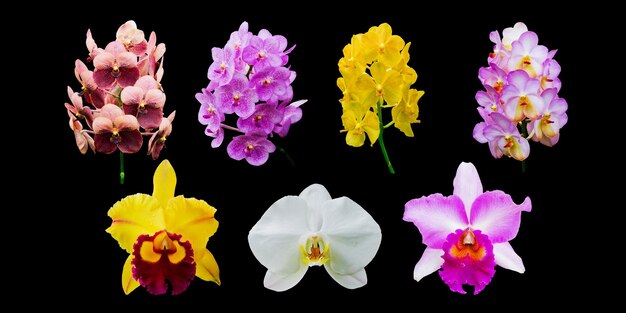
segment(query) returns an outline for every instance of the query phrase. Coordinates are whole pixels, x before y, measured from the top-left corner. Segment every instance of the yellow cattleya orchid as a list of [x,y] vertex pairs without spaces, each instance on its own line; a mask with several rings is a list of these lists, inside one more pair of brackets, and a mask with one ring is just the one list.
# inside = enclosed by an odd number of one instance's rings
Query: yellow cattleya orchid
[[214,257],[206,247],[208,240],[217,231],[218,221],[213,217],[217,210],[202,200],[174,195],[176,183],[176,174],[169,161],[164,160],[155,171],[153,183],[154,187],[152,196],[140,193],[126,197],[113,205],[108,212],[113,224],[106,230],[129,255],[122,270],[122,286],[126,295],[142,284],[150,294],[163,294],[167,292],[169,282],[172,295],[178,294],[186,290],[195,276],[203,280],[220,284],[219,269]]
[[413,137],[414,135],[411,125],[413,123],[419,123],[418,117],[419,113],[418,102],[424,93],[424,91],[420,91],[413,89],[411,89],[406,91],[405,95],[398,105],[392,108],[392,119],[396,128],[400,130],[408,137]]

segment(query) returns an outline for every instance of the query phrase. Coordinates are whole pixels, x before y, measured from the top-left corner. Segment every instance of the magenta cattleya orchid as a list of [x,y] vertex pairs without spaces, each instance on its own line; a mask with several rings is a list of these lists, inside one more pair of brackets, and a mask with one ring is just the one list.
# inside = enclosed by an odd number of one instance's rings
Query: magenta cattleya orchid
[[414,270],[414,279],[418,281],[441,268],[439,275],[452,291],[464,294],[463,284],[474,286],[474,294],[478,294],[489,284],[494,274],[496,265],[524,274],[525,268],[521,258],[516,254],[509,242],[516,237],[521,223],[521,211],[531,212],[531,200],[527,197],[521,205],[515,204],[509,195],[499,190],[484,192],[481,181],[476,169],[472,163],[461,163],[457,171],[453,184],[454,188],[453,195],[446,197],[441,194],[433,194],[406,202],[403,220],[414,223],[422,234],[423,242],[427,247]]
[[[198,121],[205,126],[205,134],[212,138],[211,147],[216,148],[222,145],[225,138],[225,130],[241,133],[228,144],[227,151],[230,157],[236,160],[246,159],[249,164],[257,166],[264,164],[276,147],[268,138],[286,137],[291,125],[301,120],[302,112],[300,106],[308,100],[293,101],[293,90],[291,86],[296,77],[296,72],[290,70],[288,54],[296,47],[287,48],[287,39],[279,35],[273,35],[263,28],[256,36],[248,30],[248,22],[243,22],[237,31],[232,32],[229,40],[224,48],[212,48],[213,62],[210,66],[207,75],[210,81],[206,88],[196,95],[197,101],[201,104],[198,114]],[[236,127],[226,124],[227,115],[236,114]]]
[[163,108],[166,98],[165,94],[158,88],[157,82],[152,76],[146,75],[137,80],[134,86],[124,88],[121,94],[121,98],[123,105],[124,112],[137,117],[140,125],[145,129],[151,129],[159,127],[163,116]]
[[[68,86],[68,94],[71,104],[66,102],[65,106],[71,118],[70,126],[74,134],[79,151],[84,154],[90,146],[94,151],[108,154],[118,150],[122,153],[137,153],[143,145],[144,136],[149,141],[147,152],[153,159],[157,159],[163,149],[166,139],[172,132],[173,111],[168,118],[164,116],[165,94],[161,81],[164,72],[163,63],[165,44],[156,42],[156,34],[152,32],[147,42],[144,36],[144,32],[137,28],[135,21],[129,21],[118,28],[116,40],[107,44],[105,49],[99,48],[94,39],[90,30],[87,31],[86,45],[88,52],[86,62],[75,60],[74,74],[80,86],[79,92],[75,92]],[[124,183],[123,154],[120,164],[120,182]]]
[[561,71],[560,65],[554,58],[556,50],[550,51],[544,46],[538,44],[538,37],[536,33],[529,31],[525,24],[519,22],[514,27],[505,29],[502,39],[497,31],[492,32],[489,37],[494,44],[493,52],[488,57],[488,67],[479,68],[478,76],[486,91],[477,91],[476,99],[479,104],[478,111],[483,120],[474,127],[473,136],[479,143],[488,143],[492,156],[499,158],[504,155],[523,161],[529,156],[530,148],[527,139],[532,139],[547,146],[552,146],[558,142],[560,131],[567,121],[567,102],[557,95],[562,85],[558,77]]

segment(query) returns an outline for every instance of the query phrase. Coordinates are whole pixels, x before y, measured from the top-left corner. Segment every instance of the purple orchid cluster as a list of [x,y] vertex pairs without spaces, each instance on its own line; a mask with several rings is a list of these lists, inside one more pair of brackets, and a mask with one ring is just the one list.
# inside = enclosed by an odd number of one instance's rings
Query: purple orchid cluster
[[[75,76],[81,86],[78,93],[68,86],[68,94],[71,103],[64,103],[70,120],[69,124],[74,134],[79,151],[84,154],[90,149],[94,152],[110,154],[118,150],[122,153],[137,153],[143,145],[143,136],[149,137],[148,153],[156,160],[164,146],[165,140],[171,133],[175,112],[170,113],[169,117],[164,117],[163,109],[166,97],[160,82],[163,76],[163,56],[165,52],[165,45],[156,43],[156,35],[153,31],[147,41],[144,36],[144,32],[138,29],[136,23],[131,20],[119,27],[115,40],[106,45],[104,49],[98,47],[88,29],[86,43],[88,51],[87,63],[93,63],[94,71],[90,70],[83,61],[75,60]],[[88,128],[84,130],[83,121]]]
[[[306,100],[292,102],[293,96],[292,82],[296,79],[296,72],[287,67],[288,55],[296,46],[287,49],[287,39],[280,35],[273,35],[263,28],[256,36],[248,31],[248,22],[243,22],[237,31],[233,32],[224,48],[212,48],[213,61],[208,70],[209,85],[195,96],[200,103],[198,119],[201,124],[206,125],[205,134],[213,138],[211,145],[214,148],[220,147],[224,139],[224,129],[241,133],[233,137],[227,148],[228,155],[235,160],[245,159],[249,164],[257,166],[264,164],[277,147],[268,139],[275,134],[281,137],[286,136],[292,124],[298,122],[302,116],[301,106]],[[236,127],[224,123],[228,114],[237,115]]]
[[479,105],[478,111],[484,121],[477,124],[474,129],[473,136],[479,143],[487,143],[493,157],[499,158],[505,155],[521,161],[527,158],[530,152],[528,138],[550,147],[558,142],[561,128],[567,123],[568,118],[566,112],[568,106],[566,101],[558,96],[561,85],[559,78],[561,67],[554,58],[556,50],[548,50],[544,45],[539,45],[537,34],[528,30],[525,24],[520,22],[503,31],[503,39],[496,30],[490,33],[490,39],[495,45],[488,58],[489,67],[480,68],[478,76],[486,91],[477,91],[476,98]]

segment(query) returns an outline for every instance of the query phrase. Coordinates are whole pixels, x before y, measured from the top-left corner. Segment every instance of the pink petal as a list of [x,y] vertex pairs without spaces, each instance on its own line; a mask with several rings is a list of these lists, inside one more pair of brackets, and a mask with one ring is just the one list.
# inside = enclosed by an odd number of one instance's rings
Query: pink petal
[[93,127],[94,131],[96,134],[105,133],[111,133],[113,130],[113,124],[111,120],[105,117],[96,117],[93,122]]
[[123,52],[115,57],[117,64],[120,68],[129,68],[136,67],[137,65],[137,56],[130,52]]
[[470,216],[470,209],[475,199],[483,193],[483,187],[479,175],[475,166],[471,163],[462,162],[458,168],[453,183],[454,189],[453,194],[459,197],[463,202],[467,216]]
[[444,262],[443,256],[444,252],[443,250],[439,249],[426,248],[417,264],[414,269],[414,279],[419,282],[422,278],[438,270]]
[[158,84],[155,79],[151,76],[147,75],[144,75],[137,80],[134,86],[142,89],[144,93],[152,89],[158,89]]
[[115,60],[115,57],[110,53],[106,52],[102,52],[95,57],[93,61],[94,66],[96,70],[101,70],[108,69],[112,68]]
[[100,87],[104,89],[107,89],[111,87],[115,84],[115,78],[113,77],[111,69],[96,69],[94,73],[93,72],[93,77],[96,84]]
[[160,126],[162,120],[168,120],[163,118],[163,111],[162,107],[157,108],[146,106],[145,112],[137,112],[137,119],[141,127],[145,129],[154,129]]
[[113,56],[117,56],[124,53],[128,53],[126,50],[125,46],[121,43],[116,41],[112,41],[114,42],[111,42],[106,46],[105,51],[113,55]]
[[120,131],[137,130],[139,129],[139,124],[136,117],[129,115],[124,115],[116,117],[113,121],[113,123],[118,130]]
[[100,113],[96,116],[100,117],[104,117],[112,121],[117,117],[120,116],[124,115],[122,109],[115,105],[110,103],[105,105],[101,108]]
[[522,211],[531,212],[531,200],[527,197],[524,202],[520,205],[515,204],[510,196],[502,191],[497,190],[487,192],[479,196],[474,202],[471,210],[470,221],[472,228],[480,230],[489,237],[493,243],[500,243],[510,241],[516,236],[520,226]]
[[117,80],[117,81],[121,87],[133,86],[138,79],[140,75],[139,70],[137,67],[133,67],[129,68],[121,67],[120,70],[119,76]]
[[144,96],[144,92],[141,88],[133,86],[131,86],[123,89],[121,93],[121,99],[123,104],[128,105],[137,105],[140,103]]
[[525,273],[525,268],[523,262],[521,258],[513,249],[509,242],[499,243],[493,244],[493,252],[495,257],[495,261],[498,266],[520,273]]
[[77,79],[77,80],[81,81],[80,74],[81,73],[85,71],[89,71],[88,70],[87,66],[80,60],[78,58],[75,62],[75,68],[74,70],[75,76]]
[[431,248],[440,249],[445,241],[448,234],[452,233],[458,229],[465,229],[468,224],[468,220],[462,200],[458,196],[454,195],[446,197],[440,194],[433,194],[429,196],[411,200],[406,203],[403,220],[414,223],[418,228],[423,238],[423,243]]
[[166,99],[166,97],[164,93],[160,90],[156,89],[150,89],[145,95],[144,100],[146,104],[151,106],[155,108],[162,108]]

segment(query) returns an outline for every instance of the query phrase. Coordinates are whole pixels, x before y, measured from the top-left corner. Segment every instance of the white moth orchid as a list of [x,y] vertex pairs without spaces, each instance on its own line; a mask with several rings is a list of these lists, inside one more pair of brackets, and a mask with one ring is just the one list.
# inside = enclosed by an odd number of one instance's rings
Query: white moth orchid
[[293,287],[303,278],[309,267],[323,265],[331,277],[345,288],[352,289],[364,286],[368,281],[364,267],[369,264],[379,249],[381,238],[381,230],[375,220],[359,205],[347,197],[332,199],[325,187],[317,183],[305,188],[299,196],[286,196],[273,203],[249,233],[248,239],[251,250],[260,263],[268,269],[264,279],[264,287],[276,291],[284,291]]

